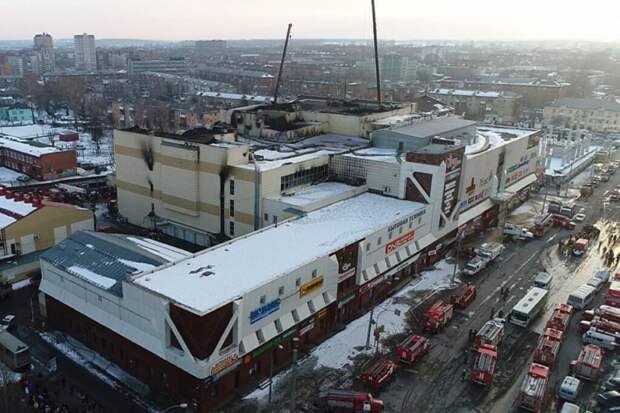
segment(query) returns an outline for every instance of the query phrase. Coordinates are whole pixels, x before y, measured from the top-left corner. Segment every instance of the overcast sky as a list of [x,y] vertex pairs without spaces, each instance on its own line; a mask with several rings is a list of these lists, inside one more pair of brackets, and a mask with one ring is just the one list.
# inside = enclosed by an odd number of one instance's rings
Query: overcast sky
[[[36,33],[47,31],[57,38],[67,38],[76,33],[87,32],[102,38],[133,38],[170,40],[222,38],[282,38],[288,21],[293,23],[293,38],[370,38],[371,32],[370,0],[98,0],[0,0],[0,40],[30,39]],[[512,40],[567,39],[620,41],[620,0],[376,0],[380,39],[437,39]]]

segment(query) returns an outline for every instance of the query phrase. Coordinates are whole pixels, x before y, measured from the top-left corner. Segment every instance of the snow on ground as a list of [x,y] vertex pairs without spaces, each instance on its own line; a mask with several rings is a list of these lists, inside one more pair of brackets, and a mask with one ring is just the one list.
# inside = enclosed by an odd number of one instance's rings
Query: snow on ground
[[0,184],[7,186],[13,186],[19,184],[18,178],[26,175],[21,173],[5,167],[0,167]]
[[[375,307],[373,319],[377,322],[373,326],[383,325],[385,330],[384,337],[403,332],[406,326],[407,312],[410,308],[410,304],[402,301],[413,293],[417,293],[425,291],[446,289],[451,286],[454,264],[443,260],[436,264],[433,269],[422,272],[421,277],[416,279],[390,298]],[[374,352],[374,348],[370,350],[365,350],[365,346],[370,315],[369,311],[361,317],[349,323],[344,330],[318,345],[303,362],[316,361],[316,367],[327,367],[335,369],[340,369],[351,363],[352,359],[361,354]],[[268,395],[268,388],[255,390],[243,399],[262,399]],[[286,376],[289,370],[284,370],[273,378],[273,386],[278,388],[277,383]],[[373,334],[374,327],[371,331],[371,346],[374,342]]]
[[532,214],[537,214],[537,211],[534,205],[531,204],[526,202],[526,203],[521,204],[518,208],[514,209],[511,213],[511,215]]
[[150,390],[148,386],[133,376],[124,371],[120,367],[106,359],[80,342],[72,338],[57,332],[45,332],[39,334],[42,339],[79,365],[83,367],[103,382],[118,390],[128,390],[133,393],[132,398],[139,404],[149,412],[156,412],[159,410],[142,399],[149,394]]
[[31,283],[31,279],[29,278],[27,278],[25,279],[11,284],[12,290],[16,290],[29,286]]

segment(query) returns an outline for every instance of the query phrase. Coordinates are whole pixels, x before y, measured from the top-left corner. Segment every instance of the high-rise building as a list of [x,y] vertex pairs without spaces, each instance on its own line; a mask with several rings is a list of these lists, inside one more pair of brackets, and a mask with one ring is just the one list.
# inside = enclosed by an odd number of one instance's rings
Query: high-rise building
[[406,63],[406,59],[403,58],[400,54],[394,53],[390,53],[383,56],[382,75],[385,80],[398,81],[402,80],[403,74],[404,64]]
[[77,70],[92,71],[97,71],[97,65],[95,45],[95,36],[84,33],[79,35],[74,35],[75,61],[75,66]]
[[45,73],[54,71],[55,65],[55,57],[53,43],[53,39],[51,35],[47,33],[43,33],[41,34],[36,34],[33,39],[34,43],[34,49],[36,58],[38,61],[38,70],[41,73]]

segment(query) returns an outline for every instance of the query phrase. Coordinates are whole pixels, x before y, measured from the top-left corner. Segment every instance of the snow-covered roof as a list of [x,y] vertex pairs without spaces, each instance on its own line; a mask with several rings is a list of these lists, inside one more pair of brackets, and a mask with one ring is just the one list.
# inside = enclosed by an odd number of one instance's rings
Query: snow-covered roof
[[441,89],[436,89],[429,92],[430,94],[443,95],[450,95],[466,97],[470,97],[477,96],[475,97],[496,98],[502,96],[502,92],[492,91],[469,90],[440,88]]
[[393,163],[398,163],[397,154],[397,150],[393,148],[388,148],[370,147],[356,150],[346,154],[343,156],[349,157],[353,157],[377,161]]
[[116,234],[108,234],[89,231],[80,231],[73,234],[55,247],[42,254],[42,259],[67,272],[98,287],[120,295],[121,291],[121,281],[126,279],[128,275],[150,270],[177,259],[190,256],[188,252],[145,238],[128,236]]
[[203,97],[214,98],[226,100],[239,101],[245,101],[259,103],[268,103],[272,101],[272,97],[263,96],[257,95],[249,95],[232,93],[216,92],[206,91],[197,92],[197,95]]
[[37,157],[47,154],[53,153],[60,152],[60,150],[54,147],[41,144],[30,143],[21,139],[5,137],[0,136],[0,148],[6,148],[11,149],[18,152],[28,154]]
[[23,139],[30,139],[39,137],[43,137],[52,136],[58,133],[58,129],[55,128],[48,125],[33,124],[31,125],[11,126],[7,127],[0,127],[0,135],[6,135],[12,137]]
[[348,194],[354,194],[357,188],[343,183],[335,182],[326,182],[310,186],[287,196],[281,196],[274,198],[282,202],[293,206],[297,206],[301,207],[333,198],[344,196]]
[[4,194],[0,198],[0,210],[8,211],[16,215],[23,216],[27,215],[37,209],[38,207],[30,203],[22,201],[17,201],[11,198],[7,198]]
[[[273,160],[265,159],[267,160],[256,160],[252,163],[241,165],[236,165],[236,167],[253,170],[257,168],[262,171],[272,170],[288,164],[296,164],[316,159],[333,154],[342,152],[343,151],[338,151],[323,149],[318,150],[314,150],[310,152],[299,153],[295,152],[287,156],[275,156],[275,151],[265,151],[264,153]],[[255,153],[259,155],[261,154],[261,149]]]
[[190,258],[182,260],[170,266],[137,275],[133,282],[161,295],[197,313],[205,314],[241,296],[294,270],[332,253],[426,207],[424,204],[399,200],[365,192],[354,198],[333,204],[302,217],[246,236],[201,252]]

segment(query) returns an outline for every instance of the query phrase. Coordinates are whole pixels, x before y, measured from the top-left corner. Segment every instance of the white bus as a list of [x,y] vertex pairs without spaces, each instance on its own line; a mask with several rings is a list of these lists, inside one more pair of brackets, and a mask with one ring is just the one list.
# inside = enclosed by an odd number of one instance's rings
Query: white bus
[[541,312],[545,306],[548,295],[548,291],[538,287],[534,287],[527,292],[527,293],[513,308],[510,317],[510,322],[518,326],[527,327],[532,320]]

